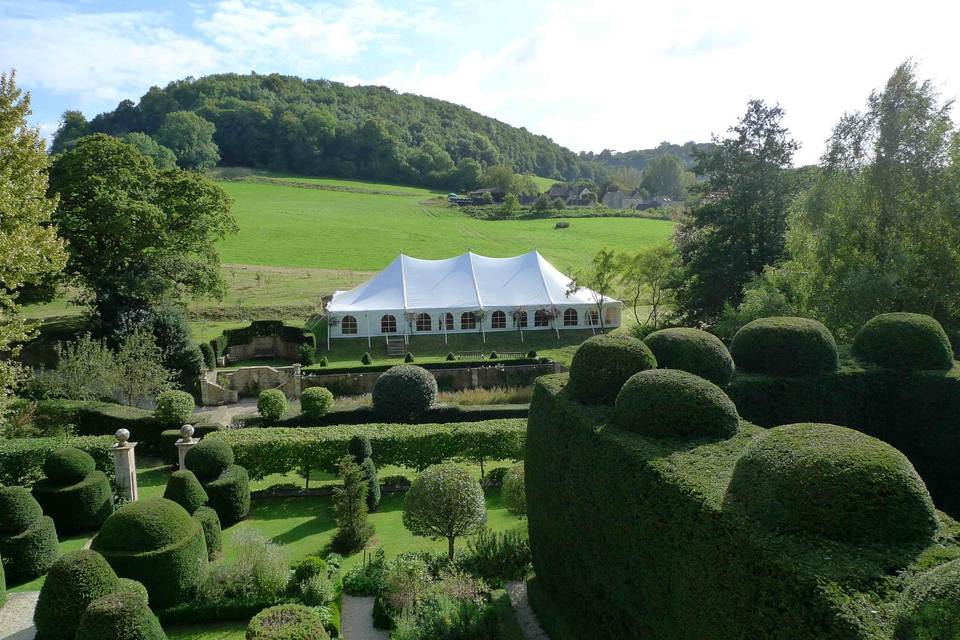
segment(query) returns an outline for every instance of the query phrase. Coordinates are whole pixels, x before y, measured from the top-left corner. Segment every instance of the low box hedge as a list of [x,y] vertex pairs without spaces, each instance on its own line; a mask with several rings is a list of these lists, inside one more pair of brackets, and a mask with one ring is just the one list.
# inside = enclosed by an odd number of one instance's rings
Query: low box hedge
[[252,428],[220,431],[207,437],[222,439],[231,445],[237,463],[246,468],[252,478],[260,478],[273,473],[288,473],[291,469],[332,471],[347,452],[351,438],[358,435],[368,437],[375,453],[375,461],[378,466],[394,465],[422,469],[452,458],[519,460],[523,458],[526,436],[526,421],[522,419],[505,419],[448,424],[373,424],[311,428]]
[[[528,405],[436,405],[410,424],[445,424],[461,422],[474,422],[515,418],[526,418],[529,410]],[[383,421],[371,407],[360,407],[353,409],[329,412],[320,418],[312,418],[303,414],[273,422],[269,422],[259,418],[247,419],[244,423],[251,426],[272,427],[313,427],[343,425],[376,424]]]
[[[850,640],[891,640],[896,637],[897,609],[901,594],[928,572],[958,556],[957,523],[940,513],[937,533],[916,541],[880,545],[839,542],[811,531],[783,532],[728,504],[730,484],[739,460],[769,431],[743,421],[737,434],[724,440],[654,438],[617,429],[610,424],[611,409],[577,403],[566,393],[566,376],[547,376],[537,381],[531,410],[525,463],[529,534],[538,586],[536,610],[553,612],[574,636],[600,640],[643,637],[652,640],[692,640],[736,638]],[[848,509],[853,493],[841,482],[821,489],[837,498],[830,507]],[[870,509],[887,506],[883,492],[869,497],[877,502]],[[826,452],[844,457],[852,450],[839,447]],[[867,526],[849,519],[852,508],[845,517],[849,527]],[[847,459],[855,460],[862,451],[857,447]]]
[[50,454],[65,447],[74,447],[92,455],[96,464],[96,468],[104,472],[111,478],[114,473],[113,456],[110,449],[116,441],[113,436],[78,436],[73,437],[24,438],[18,439],[0,439],[0,485],[9,485],[30,486],[44,478],[43,464]]

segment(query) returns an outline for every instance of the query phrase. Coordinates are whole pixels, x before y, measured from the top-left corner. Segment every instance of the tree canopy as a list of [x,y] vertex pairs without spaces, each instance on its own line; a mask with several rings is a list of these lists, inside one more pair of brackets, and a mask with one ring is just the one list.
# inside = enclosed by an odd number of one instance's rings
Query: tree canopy
[[213,142],[214,125],[195,113],[188,111],[179,111],[167,114],[162,125],[156,134],[158,143],[173,151],[180,166],[189,169],[206,169],[215,166],[220,158],[218,146]]

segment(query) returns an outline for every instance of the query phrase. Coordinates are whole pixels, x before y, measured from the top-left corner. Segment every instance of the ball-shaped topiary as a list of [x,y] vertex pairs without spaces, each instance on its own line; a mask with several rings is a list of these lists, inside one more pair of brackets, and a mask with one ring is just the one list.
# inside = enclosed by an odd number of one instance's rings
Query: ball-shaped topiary
[[188,470],[179,470],[172,473],[165,488],[163,497],[181,505],[188,513],[192,514],[200,507],[207,503],[208,497],[206,492],[194,473]]
[[225,525],[231,525],[244,519],[249,513],[251,501],[249,485],[249,474],[244,467],[237,465],[230,465],[220,476],[214,480],[204,483],[204,488],[208,496],[208,505],[215,510],[221,522]]
[[316,609],[302,605],[287,604],[271,607],[263,610],[250,621],[246,633],[246,640],[328,640],[329,636],[324,626],[324,621]]
[[126,504],[109,517],[92,543],[91,548],[103,555],[118,575],[140,581],[147,589],[152,604],[159,608],[165,608],[191,598],[202,578],[207,560],[207,552],[202,527],[179,504],[163,498],[153,498]]
[[74,640],[168,640],[157,618],[135,593],[120,591],[105,595],[91,602],[81,619]]
[[526,516],[525,474],[523,465],[519,464],[509,469],[504,476],[501,490],[504,502],[509,512],[514,515],[521,516]]
[[954,560],[922,574],[906,588],[901,597],[898,615],[896,637],[900,640],[954,640],[960,632],[960,560]]
[[302,411],[308,418],[315,419],[319,419],[326,415],[334,404],[334,396],[329,390],[323,387],[311,387],[303,390],[300,401]]
[[47,572],[59,553],[56,529],[52,518],[44,515],[39,504],[27,489],[20,487],[0,487],[0,553],[5,563],[6,578],[12,582],[21,582],[35,578]]
[[230,466],[234,464],[234,454],[229,444],[223,440],[209,437],[203,439],[189,450],[185,457],[185,466],[196,475],[201,482],[206,482],[216,479]]
[[162,392],[157,399],[154,414],[156,418],[165,427],[179,427],[190,422],[195,405],[193,395],[183,391],[171,390]]
[[568,389],[573,398],[581,402],[592,404],[612,404],[625,381],[638,372],[655,368],[657,364],[655,356],[643,342],[632,337],[620,334],[604,334],[592,337],[583,342],[574,354],[570,369]]
[[74,447],[65,447],[51,452],[44,461],[43,470],[46,477],[50,480],[63,485],[78,483],[96,470],[95,460],[87,453]]
[[930,316],[912,313],[888,313],[879,315],[869,321],[857,332],[853,344],[853,354],[864,361],[888,368],[912,370],[944,370],[953,367],[953,352],[948,336],[938,321]]
[[53,563],[41,589],[34,614],[38,640],[73,640],[80,621],[88,605],[99,597],[114,592],[120,587],[119,578],[103,556],[91,550],[80,550],[65,554]]
[[731,381],[734,371],[734,362],[727,348],[719,338],[704,331],[688,328],[669,328],[653,332],[644,339],[645,344],[651,349],[660,368],[682,370],[698,376],[720,386],[725,386]]
[[407,422],[417,418],[428,410],[436,401],[438,386],[436,380],[427,370],[415,365],[398,365],[389,369],[378,378],[374,385],[372,396],[374,411],[384,419],[399,422]]
[[206,545],[209,560],[214,560],[220,556],[222,551],[222,530],[219,517],[214,509],[206,506],[202,506],[193,511],[192,518],[198,522],[202,528]]
[[280,389],[269,389],[263,391],[259,394],[257,406],[259,412],[264,419],[271,421],[276,421],[281,419],[286,414],[288,407],[286,396]]
[[738,369],[750,373],[792,377],[833,372],[839,368],[839,359],[835,339],[829,330],[821,323],[812,319],[793,317],[769,317],[752,321],[741,328],[734,337],[729,350]]
[[659,369],[637,373],[626,382],[617,397],[612,421],[618,428],[651,437],[684,438],[710,437],[715,438],[728,438],[738,431],[740,419],[734,403],[718,386],[704,379],[684,371],[668,369]]
[[727,493],[727,504],[772,530],[803,535],[810,534],[841,542],[856,544],[908,544],[928,541],[938,525],[933,504],[924,484],[907,458],[892,446],[855,430],[833,425],[802,423],[774,428],[755,438],[737,462]]

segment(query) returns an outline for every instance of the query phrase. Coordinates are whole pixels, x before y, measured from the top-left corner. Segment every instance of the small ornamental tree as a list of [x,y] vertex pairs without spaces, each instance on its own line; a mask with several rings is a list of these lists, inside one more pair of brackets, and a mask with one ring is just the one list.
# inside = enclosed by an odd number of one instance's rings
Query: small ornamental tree
[[163,391],[158,397],[156,403],[155,416],[166,426],[179,427],[189,422],[193,412],[195,404],[193,396],[185,391]]
[[337,523],[337,532],[333,541],[334,548],[341,552],[350,552],[361,548],[372,535],[374,530],[367,517],[368,513],[367,499],[368,487],[364,472],[352,456],[348,455],[341,459],[339,467],[339,475],[343,484],[334,488],[333,501],[334,516]]
[[323,387],[311,387],[303,390],[300,401],[302,412],[308,417],[312,419],[319,419],[328,413],[334,402],[334,396],[329,390]]
[[444,538],[448,543],[448,558],[452,561],[455,555],[455,538],[477,533],[485,527],[487,517],[484,494],[479,483],[464,470],[449,464],[441,464],[426,469],[412,484],[405,497],[403,519],[404,526],[413,534],[439,540]]
[[282,391],[278,389],[269,389],[261,392],[258,399],[258,410],[263,418],[270,421],[275,421],[281,419],[287,410],[287,401],[286,397]]

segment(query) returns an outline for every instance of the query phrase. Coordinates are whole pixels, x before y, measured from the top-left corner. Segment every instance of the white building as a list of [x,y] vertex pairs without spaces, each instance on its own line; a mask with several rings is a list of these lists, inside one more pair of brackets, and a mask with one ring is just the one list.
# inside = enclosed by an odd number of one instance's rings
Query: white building
[[[523,255],[507,258],[491,258],[469,253],[443,260],[424,260],[401,255],[381,272],[365,283],[351,290],[335,292],[327,307],[331,338],[406,336],[421,334],[490,333],[512,331],[558,331],[570,329],[601,328],[599,294],[586,288],[567,294],[571,279],[560,272],[535,250]],[[622,302],[608,297],[602,297],[603,328],[619,327]]]

